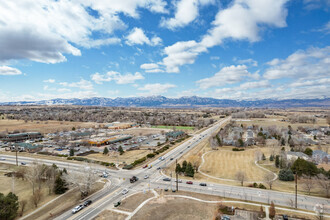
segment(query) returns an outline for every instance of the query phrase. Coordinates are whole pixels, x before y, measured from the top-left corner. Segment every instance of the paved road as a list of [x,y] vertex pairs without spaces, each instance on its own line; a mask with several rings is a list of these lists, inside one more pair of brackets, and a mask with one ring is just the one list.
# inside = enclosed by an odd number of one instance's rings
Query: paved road
[[[138,190],[153,188],[170,188],[175,186],[174,182],[167,182],[163,181],[164,176],[157,168],[162,168],[168,166],[174,162],[196,146],[202,141],[208,138],[226,122],[231,118],[227,118],[217,122],[201,133],[195,135],[190,139],[164,155],[165,160],[161,160],[157,159],[148,165],[153,165],[153,169],[144,169],[140,168],[135,170],[114,170],[106,169],[112,182],[110,187],[102,190],[98,193],[92,196],[93,204],[74,215],[69,210],[56,218],[58,220],[63,219],[73,219],[75,220],[90,219],[98,215],[102,210],[115,202],[122,200],[128,195],[133,193]],[[180,183],[179,190],[195,192],[231,198],[264,203],[270,203],[271,200],[277,205],[291,208],[294,200],[294,194],[289,193],[234,186],[230,186],[222,184],[207,183],[207,186],[199,186],[199,182],[194,182],[193,186],[185,183]],[[313,211],[315,204],[323,204],[325,213],[330,213],[330,199],[299,195],[298,198],[298,208],[306,210]],[[67,168],[68,170],[81,171],[84,165],[76,163],[54,161],[50,160],[38,159],[38,161],[49,165],[54,163],[61,168]],[[6,163],[16,163],[15,156],[2,155]],[[24,161],[28,165],[36,159],[25,157],[19,157],[19,163]],[[129,183],[129,178],[134,175],[139,177],[139,181],[133,184]],[[105,171],[104,167],[98,166],[95,168],[100,172]],[[129,189],[129,193],[125,195],[121,193],[124,188]],[[142,179],[147,174],[149,175],[149,179]]]

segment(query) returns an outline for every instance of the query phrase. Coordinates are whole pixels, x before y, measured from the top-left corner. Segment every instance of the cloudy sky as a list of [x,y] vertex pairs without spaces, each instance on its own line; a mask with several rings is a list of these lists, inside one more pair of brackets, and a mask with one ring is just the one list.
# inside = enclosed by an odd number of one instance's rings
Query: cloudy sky
[[196,96],[224,99],[246,100],[257,99],[319,98],[330,97],[330,0],[176,0],[170,1],[160,0],[0,0],[0,101],[42,100],[55,98],[122,97],[161,95],[168,97]]

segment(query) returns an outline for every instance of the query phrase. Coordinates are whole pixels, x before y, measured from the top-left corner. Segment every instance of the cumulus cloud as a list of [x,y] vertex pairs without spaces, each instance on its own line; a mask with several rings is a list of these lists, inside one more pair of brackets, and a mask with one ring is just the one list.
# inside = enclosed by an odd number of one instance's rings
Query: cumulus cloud
[[21,71],[15,68],[7,66],[0,66],[0,75],[21,75],[22,73]]
[[202,79],[197,81],[197,83],[201,89],[207,89],[212,87],[223,86],[228,84],[232,84],[241,82],[244,78],[253,78],[257,77],[255,75],[248,72],[247,67],[248,66],[242,65],[234,66],[233,64],[232,66],[224,67],[218,72],[213,76],[208,78]]
[[85,90],[93,90],[93,84],[89,81],[82,79],[78,82],[74,82],[70,83],[66,82],[60,82],[59,84],[65,87],[70,87],[77,88]]
[[160,66],[158,64],[154,63],[144,63],[146,64],[142,64],[140,67],[142,70],[143,68],[145,72],[153,73],[160,72],[164,72],[164,70],[160,68]]
[[136,80],[140,80],[144,79],[143,75],[141,73],[137,72],[134,74],[129,73],[127,74],[120,74],[119,72],[111,71],[110,71],[105,74],[96,73],[92,75],[91,74],[91,78],[95,83],[99,84],[103,84],[101,83],[106,82],[115,81],[117,85],[118,84],[126,84],[135,83]]
[[135,27],[129,34],[126,38],[126,43],[129,45],[141,45],[146,44],[152,46],[156,46],[162,43],[162,39],[156,36],[155,36],[150,39],[145,35],[144,31],[140,28]]
[[163,60],[163,63],[166,67],[166,72],[179,72],[179,67],[186,64],[193,64],[199,54],[207,51],[207,49],[218,45],[222,44],[224,39],[247,40],[250,42],[255,42],[261,39],[259,35],[260,30],[267,26],[280,28],[286,26],[287,9],[285,7],[287,0],[248,0],[244,1],[240,0],[235,0],[228,8],[222,9],[218,12],[215,19],[212,23],[213,27],[209,30],[207,34],[203,36],[200,42],[192,41],[185,41],[177,42],[174,44],[165,48],[164,52],[166,56]]
[[48,83],[55,83],[55,79],[46,79],[48,80],[44,80],[43,82]]
[[138,88],[138,90],[143,91],[148,91],[145,93],[140,93],[140,95],[160,95],[166,93],[170,88],[174,88],[177,86],[172,84],[167,83],[165,84],[156,83],[154,84],[147,84],[142,87]]
[[164,27],[172,30],[186,26],[197,18],[199,14],[198,9],[199,11],[199,7],[210,4],[214,4],[214,0],[181,0],[177,2],[175,2],[175,6],[176,10],[175,15],[173,18],[165,19],[163,18],[160,24],[161,27]]
[[[78,47],[89,48],[112,44],[118,44],[121,40],[113,36],[115,30],[126,29],[126,24],[121,20],[118,14],[121,13],[136,18],[140,17],[137,8],[144,8],[156,13],[165,13],[166,2],[162,0],[146,0],[112,1],[111,3],[101,0],[79,0],[75,1],[63,0],[59,1],[47,0],[35,0],[32,2],[28,0],[22,0],[18,3],[15,1],[0,1],[0,51],[0,61],[23,59],[27,59],[38,62],[49,63],[55,63],[67,61],[64,54],[71,54],[75,56],[82,55]],[[93,34],[97,32],[101,34],[99,39],[94,39]],[[159,43],[159,38],[149,40],[154,44]],[[95,16],[89,12],[89,9],[95,11],[99,16]]]
[[330,62],[330,46],[322,48],[312,48],[305,50],[299,50],[289,56],[285,59],[274,59],[267,64],[271,66],[265,71],[263,76],[267,79],[291,78],[300,79],[318,78],[326,76],[329,76]]

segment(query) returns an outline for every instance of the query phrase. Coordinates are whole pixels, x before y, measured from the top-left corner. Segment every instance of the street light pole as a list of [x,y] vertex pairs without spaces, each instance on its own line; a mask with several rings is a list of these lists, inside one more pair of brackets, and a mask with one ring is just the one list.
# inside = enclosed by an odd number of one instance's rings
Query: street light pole
[[295,209],[297,209],[297,173],[296,171],[295,178]]
[[[176,172],[176,191],[178,191],[178,172]],[[177,166],[177,158],[176,160],[176,165],[175,170]]]
[[16,166],[18,166],[18,151],[17,146],[15,146],[16,156]]

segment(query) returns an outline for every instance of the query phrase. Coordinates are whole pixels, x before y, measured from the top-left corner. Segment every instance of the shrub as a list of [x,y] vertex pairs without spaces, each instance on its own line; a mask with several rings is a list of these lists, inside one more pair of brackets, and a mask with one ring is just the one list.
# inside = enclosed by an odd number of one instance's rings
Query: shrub
[[258,188],[262,189],[266,189],[266,187],[261,183],[259,183]]
[[293,173],[290,169],[286,170],[288,169],[282,169],[281,171],[280,169],[279,176],[279,180],[286,181],[293,181],[294,179],[294,177]]
[[151,153],[147,155],[147,158],[151,158],[155,156],[155,153]]
[[124,169],[128,169],[128,170],[133,168],[133,165],[131,164],[127,165],[126,165],[122,168]]
[[242,148],[233,148],[232,151],[244,151],[246,149]]

